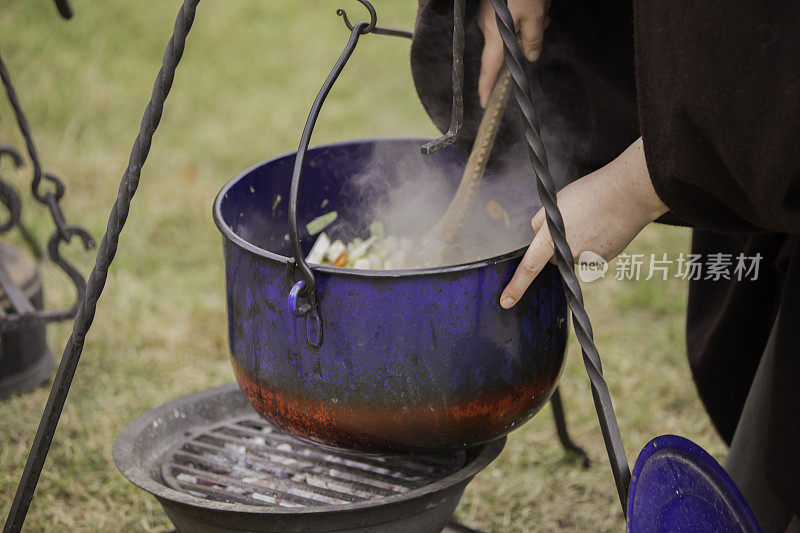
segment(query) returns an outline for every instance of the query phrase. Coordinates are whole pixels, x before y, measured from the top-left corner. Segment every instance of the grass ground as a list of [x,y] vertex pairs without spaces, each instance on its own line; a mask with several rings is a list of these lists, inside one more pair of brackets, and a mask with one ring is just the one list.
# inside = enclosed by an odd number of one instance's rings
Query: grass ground
[[[239,0],[203,2],[142,178],[142,182],[27,523],[29,531],[165,531],[169,524],[157,503],[118,475],[111,458],[112,441],[125,425],[142,412],[176,396],[233,380],[227,357],[221,245],[209,213],[213,196],[228,178],[257,161],[294,148],[311,101],[346,40],[346,31],[334,12],[340,5],[358,11],[355,1],[263,2]],[[15,79],[47,169],[65,177],[70,187],[65,202],[66,215],[100,237],[180,2],[173,0],[101,2],[74,0],[76,19],[63,23],[47,0],[5,0],[0,9],[0,49]],[[503,455],[469,486],[457,515],[468,524],[494,531],[620,531],[622,521],[577,344],[572,340],[562,386],[572,435],[591,452],[592,466],[586,471],[559,449],[548,409],[511,435]],[[680,280],[637,282],[608,279],[585,286],[586,298],[630,461],[650,438],[667,432],[688,436],[720,458],[724,450],[697,398],[685,359],[683,338],[686,286]],[[373,36],[364,40],[325,108],[314,141],[321,142],[360,137],[434,134],[412,90],[406,42]],[[44,389],[0,403],[0,512],[5,517],[47,395]],[[687,231],[652,227],[635,240],[630,250],[675,254],[688,248]],[[375,3],[384,24],[410,28],[416,1],[379,0]],[[49,305],[65,304],[72,296],[56,269],[43,267]],[[45,211],[28,201],[25,217],[42,239],[51,231]],[[0,138],[21,145],[4,100],[0,105]],[[51,346],[60,354],[70,329],[67,324],[49,328]],[[30,175],[3,166],[0,170],[23,190]],[[69,253],[87,272],[94,257],[75,246]]]

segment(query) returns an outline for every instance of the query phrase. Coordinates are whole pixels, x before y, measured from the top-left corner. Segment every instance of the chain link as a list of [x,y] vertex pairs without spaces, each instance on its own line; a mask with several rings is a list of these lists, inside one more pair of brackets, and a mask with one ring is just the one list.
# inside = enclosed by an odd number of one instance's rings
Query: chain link
[[[33,168],[33,173],[31,187],[33,197],[40,203],[48,207],[53,222],[63,239],[67,240],[67,225],[60,203],[66,193],[66,187],[63,181],[55,175],[47,172],[43,172],[36,147],[29,126],[14,88],[6,65],[0,55],[0,73],[9,101],[13,108],[20,131],[24,139]],[[45,181],[51,185],[50,190],[45,190],[44,185]]]
[[[36,201],[47,207],[55,229],[48,242],[47,255],[74,283],[76,290],[76,300],[72,308],[54,311],[39,311],[32,316],[12,314],[7,315],[0,325],[0,330],[17,327],[22,324],[35,320],[48,322],[69,319],[75,315],[79,301],[83,299],[86,283],[83,277],[77,269],[62,257],[59,250],[62,243],[69,243],[74,235],[79,235],[85,250],[94,247],[94,242],[85,229],[68,223],[64,214],[61,203],[66,193],[66,186],[58,176],[43,170],[27,119],[25,116],[7,68],[0,55],[0,75],[26,146],[32,166],[31,192]],[[18,227],[36,256],[41,257],[41,248],[21,221],[20,217],[21,205],[18,194],[9,184],[3,182],[0,186],[0,195],[10,214],[9,219],[0,226],[0,232],[9,230],[13,227]],[[23,160],[14,149],[0,144],[0,156],[6,154],[12,158],[17,167],[22,166]]]

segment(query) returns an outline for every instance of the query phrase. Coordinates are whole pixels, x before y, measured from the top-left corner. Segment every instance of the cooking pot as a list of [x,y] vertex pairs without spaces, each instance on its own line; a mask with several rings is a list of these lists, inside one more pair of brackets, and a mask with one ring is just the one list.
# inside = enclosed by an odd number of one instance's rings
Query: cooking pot
[[[258,164],[229,181],[216,198],[212,214],[223,238],[226,273],[229,345],[235,377],[254,408],[270,422],[295,435],[323,445],[385,453],[432,452],[464,448],[501,437],[532,417],[550,397],[562,370],[567,331],[567,308],[560,276],[552,265],[545,267],[516,306],[508,311],[499,306],[498,299],[525,250],[464,264],[430,269],[373,271],[310,265],[315,282],[311,311],[298,318],[298,294],[303,288],[289,241],[288,200],[295,154],[291,153]],[[332,144],[308,149],[297,198],[298,226],[332,210],[338,211],[338,223],[326,231],[345,240],[368,232],[362,213],[399,185],[410,168],[426,168],[455,191],[466,158],[450,147],[430,157],[419,154],[423,139],[385,139]],[[315,238],[299,229],[300,249],[307,254]],[[365,173],[380,177],[367,195],[362,193]],[[375,153],[394,155],[376,159]],[[480,196],[475,205],[487,204]]]

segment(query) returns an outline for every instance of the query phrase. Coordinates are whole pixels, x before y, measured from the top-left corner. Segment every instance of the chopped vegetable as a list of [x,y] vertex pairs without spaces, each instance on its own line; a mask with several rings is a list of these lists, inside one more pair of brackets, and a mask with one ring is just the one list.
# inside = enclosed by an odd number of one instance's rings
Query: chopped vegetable
[[385,237],[383,224],[379,221],[375,221],[369,225],[370,237],[375,237],[378,239],[382,239]]
[[325,258],[332,263],[336,262],[339,257],[346,252],[347,248],[345,244],[340,240],[336,240],[329,246],[325,254]]
[[363,258],[367,253],[372,245],[378,240],[378,236],[373,236],[365,241],[357,243],[356,242],[357,239],[353,241],[354,245],[349,255],[353,261]]
[[325,229],[337,219],[338,215],[337,211],[332,211],[316,218],[309,222],[306,226],[306,228],[310,235],[315,235],[319,233]]
[[495,200],[490,200],[486,206],[486,210],[492,220],[503,220],[506,227],[510,229],[510,223],[507,211]]
[[310,263],[322,264],[322,263],[327,251],[331,244],[331,241],[327,234],[323,232],[319,236],[309,253],[306,260]]
[[370,260],[366,258],[362,258],[356,260],[353,265],[353,268],[358,269],[368,270],[372,268],[372,264]]
[[369,269],[374,270],[379,270],[383,268],[383,263],[379,256],[375,254],[370,254],[368,258],[369,260]]
[[345,267],[348,261],[348,256],[347,252],[343,252],[333,263],[334,268],[335,267]]
[[491,199],[486,206],[486,210],[490,217],[494,220],[502,220],[505,209],[496,201]]
[[370,227],[370,237],[366,239],[354,238],[350,243],[346,244],[341,240],[331,241],[325,232],[321,232],[307,258],[307,262],[331,266],[370,270],[378,270],[399,269],[404,267],[406,256],[410,249],[412,244],[409,239],[400,239],[394,236],[384,237],[383,225],[379,222],[374,222]]

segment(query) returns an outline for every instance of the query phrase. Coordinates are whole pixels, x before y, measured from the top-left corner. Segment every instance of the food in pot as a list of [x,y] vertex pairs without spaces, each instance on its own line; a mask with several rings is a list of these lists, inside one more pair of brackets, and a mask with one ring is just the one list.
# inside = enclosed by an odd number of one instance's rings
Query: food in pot
[[336,211],[332,211],[314,219],[307,224],[306,228],[310,235],[316,235],[324,230],[338,218],[338,214]]
[[486,210],[488,214],[492,220],[503,220],[506,228],[510,228],[510,222],[507,211],[504,209],[500,203],[494,200],[490,200],[486,206]]
[[385,236],[383,226],[380,222],[375,222],[370,225],[370,235],[367,239],[356,238],[346,245],[340,238],[334,241],[324,232],[320,233],[306,259],[310,263],[331,266],[368,270],[389,270],[402,269],[405,261],[405,257],[411,247],[412,243],[410,239]]

